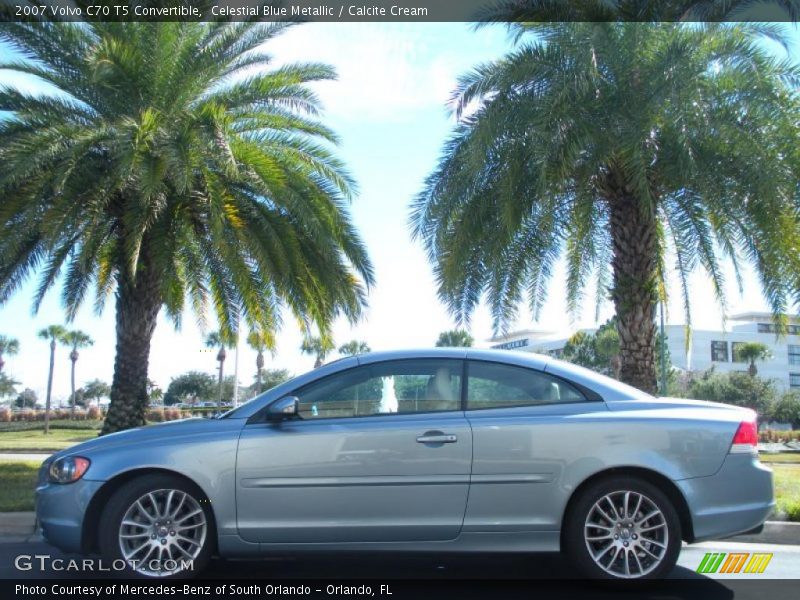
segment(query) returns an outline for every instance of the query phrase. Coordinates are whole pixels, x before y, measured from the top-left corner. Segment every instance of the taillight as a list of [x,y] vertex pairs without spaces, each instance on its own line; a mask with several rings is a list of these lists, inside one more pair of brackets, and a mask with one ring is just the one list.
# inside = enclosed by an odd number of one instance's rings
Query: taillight
[[732,444],[730,449],[730,453],[755,453],[757,450],[758,439],[757,424],[755,420],[751,421],[742,421],[739,426],[733,439]]

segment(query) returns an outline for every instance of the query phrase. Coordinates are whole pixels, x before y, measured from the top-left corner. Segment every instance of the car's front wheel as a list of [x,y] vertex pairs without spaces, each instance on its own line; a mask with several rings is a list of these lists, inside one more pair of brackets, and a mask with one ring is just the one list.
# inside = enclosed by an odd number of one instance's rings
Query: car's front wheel
[[123,564],[127,573],[148,577],[187,577],[201,571],[210,560],[213,548],[213,519],[208,502],[197,487],[178,477],[156,474],[142,476],[125,484],[113,494],[103,512],[100,523],[99,544],[103,559],[116,569]]
[[668,575],[676,564],[681,545],[680,520],[674,507],[666,495],[650,482],[636,478],[612,477],[594,482],[577,497],[568,514],[564,526],[564,540],[567,554],[584,575],[593,578],[631,579],[656,578]]

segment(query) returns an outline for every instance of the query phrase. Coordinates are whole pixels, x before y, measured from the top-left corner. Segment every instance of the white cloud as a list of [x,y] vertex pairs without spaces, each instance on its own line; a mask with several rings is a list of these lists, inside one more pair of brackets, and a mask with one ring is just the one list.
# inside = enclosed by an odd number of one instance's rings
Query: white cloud
[[324,103],[326,115],[333,117],[396,121],[412,118],[412,111],[433,107],[444,107],[454,86],[460,70],[458,56],[452,53],[438,53],[431,43],[431,37],[442,35],[441,25],[433,25],[338,23],[334,25],[317,23],[294,28],[268,44],[277,64],[299,61],[319,61],[335,66],[339,81],[320,83],[316,86]]

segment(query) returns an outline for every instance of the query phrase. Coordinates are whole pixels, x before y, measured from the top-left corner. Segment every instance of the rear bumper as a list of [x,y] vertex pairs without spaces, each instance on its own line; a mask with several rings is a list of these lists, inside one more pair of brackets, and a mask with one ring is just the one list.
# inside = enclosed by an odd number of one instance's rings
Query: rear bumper
[[720,470],[712,476],[681,480],[676,483],[686,499],[691,516],[693,529],[691,542],[729,537],[761,527],[775,506],[772,477],[772,471],[760,463],[756,455],[744,454],[732,454],[727,456]]

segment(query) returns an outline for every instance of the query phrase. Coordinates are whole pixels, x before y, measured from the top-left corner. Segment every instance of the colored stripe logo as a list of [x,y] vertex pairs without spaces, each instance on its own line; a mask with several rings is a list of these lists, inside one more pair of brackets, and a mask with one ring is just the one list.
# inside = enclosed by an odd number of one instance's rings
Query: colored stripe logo
[[697,569],[697,573],[708,574],[712,574],[716,573],[725,574],[737,574],[741,572],[745,573],[756,574],[763,573],[773,557],[773,553],[706,553],[700,563]]

